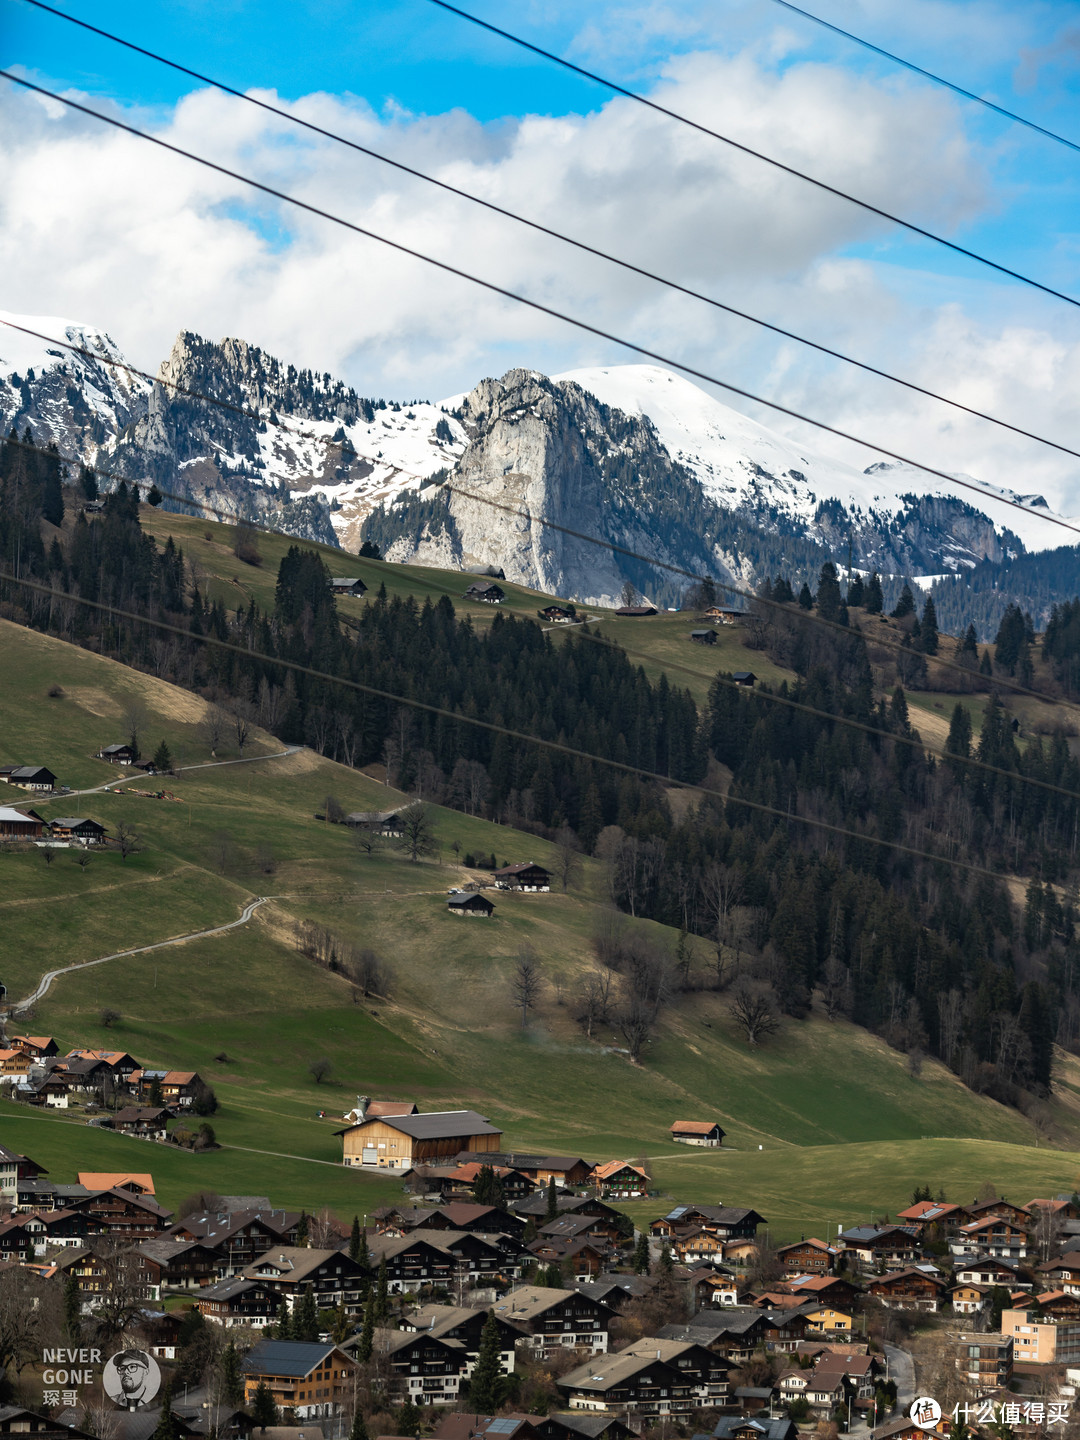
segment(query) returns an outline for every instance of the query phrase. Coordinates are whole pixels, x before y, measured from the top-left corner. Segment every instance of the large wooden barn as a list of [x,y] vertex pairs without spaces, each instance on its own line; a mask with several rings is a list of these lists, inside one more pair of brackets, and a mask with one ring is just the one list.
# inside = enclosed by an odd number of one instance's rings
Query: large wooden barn
[[463,1152],[487,1153],[499,1151],[503,1132],[489,1124],[487,1120],[471,1109],[413,1115],[370,1117],[339,1132],[343,1141],[343,1165],[406,1170],[415,1165],[431,1164],[455,1159]]

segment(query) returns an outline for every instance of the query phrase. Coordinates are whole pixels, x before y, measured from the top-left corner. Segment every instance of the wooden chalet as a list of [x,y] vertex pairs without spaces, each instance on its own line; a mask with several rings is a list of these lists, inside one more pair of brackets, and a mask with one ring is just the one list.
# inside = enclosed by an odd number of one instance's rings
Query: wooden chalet
[[1026,1229],[1005,1218],[991,1215],[958,1227],[949,1243],[949,1248],[954,1257],[965,1257],[986,1254],[999,1258],[1022,1260],[1028,1255],[1029,1237]]
[[496,908],[494,903],[478,892],[472,891],[453,890],[448,893],[447,908],[452,914],[490,918]]
[[540,892],[551,891],[551,874],[543,867],[532,862],[520,862],[495,870],[494,875],[496,886],[501,889]]
[[570,1408],[658,1417],[688,1415],[697,1409],[714,1408],[727,1402],[729,1365],[723,1357],[693,1341],[647,1337],[619,1352],[591,1358],[586,1364],[557,1379],[556,1384],[568,1401]]
[[467,1366],[465,1351],[460,1342],[433,1333],[396,1330],[376,1330],[374,1338],[381,1368],[387,1374],[389,1393],[396,1402],[410,1401],[418,1406],[456,1404]]
[[392,1293],[418,1292],[436,1286],[445,1288],[458,1278],[489,1285],[500,1280],[509,1281],[518,1274],[524,1249],[520,1242],[507,1235],[484,1235],[468,1232],[417,1229],[404,1236],[379,1235],[369,1242],[369,1250],[374,1266],[386,1262],[388,1286]]
[[965,1207],[973,1221],[979,1221],[989,1217],[994,1217],[1008,1221],[1015,1227],[1024,1228],[1030,1225],[1033,1218],[1025,1207],[1008,1201],[1003,1196],[993,1200],[977,1201]]
[[104,843],[107,828],[95,820],[85,817],[58,817],[48,821],[49,838],[55,841],[80,844],[88,846]]
[[613,1160],[595,1166],[592,1178],[597,1194],[606,1199],[634,1199],[647,1197],[650,1185],[649,1176],[643,1168],[624,1161]]
[[411,806],[406,806],[395,810],[368,812],[351,812],[345,815],[343,823],[353,828],[367,830],[388,838],[401,838],[404,832],[404,817]]
[[541,1263],[558,1265],[563,1275],[577,1283],[587,1283],[608,1269],[615,1257],[611,1246],[603,1242],[592,1241],[585,1237],[567,1238],[544,1235],[539,1235],[525,1247]]
[[577,619],[576,610],[552,604],[537,611],[538,617],[551,623],[562,624],[574,623]]
[[733,681],[737,686],[741,686],[747,688],[753,688],[756,683],[756,673],[749,671],[740,670],[733,672],[732,677]]
[[34,1036],[10,1035],[7,1042],[9,1046],[24,1050],[35,1059],[44,1059],[57,1055],[59,1046],[52,1036]]
[[105,746],[97,753],[96,757],[114,764],[128,766],[134,763],[135,755],[131,746],[123,743],[114,743]]
[[85,1214],[92,1223],[96,1222],[100,1231],[114,1237],[135,1241],[153,1238],[167,1229],[172,1213],[165,1210],[147,1196],[138,1196],[123,1188],[114,1188],[101,1192],[91,1193],[83,1199],[73,1199],[68,1206],[69,1210]]
[[68,1061],[84,1060],[93,1061],[103,1066],[106,1072],[113,1078],[128,1083],[132,1074],[142,1068],[137,1061],[127,1052],[108,1050],[77,1049],[68,1052],[64,1059]]
[[590,1349],[596,1356],[608,1350],[610,1326],[614,1311],[609,1306],[577,1291],[560,1288],[520,1285],[494,1303],[493,1309],[495,1316],[523,1333],[525,1344],[540,1360],[565,1348]]
[[711,629],[696,629],[689,632],[689,638],[692,643],[703,645],[715,645],[717,641],[717,636],[715,630]]
[[280,1298],[261,1282],[238,1275],[234,1275],[200,1289],[194,1298],[194,1305],[206,1320],[226,1328],[241,1326],[262,1329],[275,1322],[280,1308]]
[[368,587],[363,580],[358,577],[331,577],[330,586],[332,592],[335,596],[339,595],[361,597],[366,593]]
[[414,1115],[367,1119],[338,1132],[343,1141],[343,1164],[405,1171],[418,1165],[459,1157],[464,1151],[470,1159],[496,1153],[503,1132],[472,1110],[458,1110]]
[[505,599],[505,591],[497,584],[492,581],[476,580],[469,585],[463,595],[464,599],[490,604],[501,604]]
[[811,1237],[779,1247],[776,1252],[777,1258],[786,1275],[819,1274],[828,1274],[834,1269],[837,1255],[835,1248],[824,1241]]
[[841,1233],[837,1242],[845,1261],[853,1262],[864,1269],[874,1269],[881,1265],[886,1269],[902,1269],[914,1263],[920,1258],[918,1238],[914,1227],[892,1224],[855,1226]]
[[[212,1249],[198,1241],[166,1236],[160,1236],[136,1246],[136,1253],[158,1269],[158,1289],[197,1290],[216,1283],[223,1277],[223,1258]],[[161,1298],[160,1294],[149,1298]]]
[[654,1238],[672,1241],[681,1233],[696,1229],[701,1229],[725,1241],[740,1239],[755,1240],[758,1225],[766,1223],[763,1216],[751,1208],[720,1205],[696,1205],[684,1204],[676,1207],[650,1224],[650,1232]]
[[676,1142],[693,1146],[709,1148],[717,1148],[721,1146],[725,1132],[717,1122],[676,1120],[671,1127],[671,1139]]
[[945,1202],[921,1201],[898,1213],[897,1220],[915,1228],[919,1234],[927,1238],[948,1237],[955,1233],[959,1226],[969,1222],[974,1218],[968,1209],[962,1206]]
[[243,1271],[244,1278],[258,1281],[292,1309],[304,1292],[312,1292],[318,1309],[333,1309],[343,1304],[347,1314],[356,1315],[362,1313],[368,1277],[363,1266],[344,1251],[310,1247],[281,1247],[271,1248]]
[[706,607],[702,614],[702,618],[717,623],[735,625],[742,623],[746,618],[746,612],[731,607],[715,606]]
[[710,1306],[725,1307],[737,1305],[739,1300],[738,1286],[739,1282],[733,1272],[722,1267],[710,1264],[700,1269],[693,1270],[689,1277],[689,1284],[691,1288],[696,1309],[704,1309]]
[[[444,1200],[471,1200],[480,1171],[487,1162],[477,1160],[450,1167],[432,1167],[426,1171],[425,1177],[430,1191],[439,1193]],[[536,1191],[537,1185],[523,1170],[504,1165],[493,1165],[489,1167],[502,1186],[506,1201],[509,1205],[528,1198]]]
[[885,1305],[894,1308],[930,1313],[937,1313],[947,1296],[948,1285],[941,1276],[917,1267],[907,1267],[870,1280],[867,1286],[868,1293]]
[[544,1417],[530,1416],[530,1421],[542,1440],[633,1440],[635,1433],[620,1417],[601,1413],[583,1411],[561,1411],[550,1413]]
[[[501,1152],[487,1157],[489,1163],[502,1165],[522,1171],[538,1187],[544,1187],[553,1179],[558,1189],[587,1185],[595,1166],[581,1157],[512,1152]],[[534,1194],[531,1198],[515,1205],[518,1214],[544,1214],[544,1198]],[[458,1160],[463,1161],[472,1157],[461,1155]]]
[[167,1140],[167,1125],[173,1118],[172,1112],[166,1107],[128,1106],[112,1115],[112,1128],[118,1132],[139,1138],[160,1142]]
[[240,1274],[257,1259],[275,1246],[291,1246],[295,1244],[301,1217],[300,1212],[247,1207],[234,1211],[205,1211],[191,1214],[169,1228],[168,1235],[178,1238],[198,1241],[220,1258],[225,1277]]
[[94,1440],[89,1431],[65,1423],[55,1416],[47,1416],[14,1404],[0,1404],[0,1437],[17,1436],[30,1440]]
[[352,1403],[356,1361],[338,1346],[331,1344],[268,1340],[260,1340],[241,1360],[246,1405],[250,1406],[261,1383],[268,1387],[277,1406],[294,1411],[298,1419],[305,1420],[339,1414],[344,1406]]
[[[479,1355],[482,1333],[488,1317],[487,1309],[461,1306],[432,1304],[418,1307],[407,1315],[401,1322],[402,1330],[415,1333],[420,1332],[442,1339],[457,1342],[463,1349],[466,1362],[465,1374],[471,1374]],[[500,1365],[504,1373],[514,1372],[516,1343],[522,1338],[522,1330],[496,1316],[496,1327],[499,1338]]]

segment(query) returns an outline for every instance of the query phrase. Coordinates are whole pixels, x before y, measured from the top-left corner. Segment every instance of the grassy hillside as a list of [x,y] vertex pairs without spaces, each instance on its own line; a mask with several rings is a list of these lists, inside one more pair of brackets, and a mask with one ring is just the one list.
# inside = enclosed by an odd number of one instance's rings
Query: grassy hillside
[[[359,1092],[415,1098],[424,1109],[474,1105],[504,1127],[507,1145],[574,1151],[596,1158],[649,1156],[661,1191],[679,1198],[741,1200],[763,1210],[781,1237],[900,1207],[923,1180],[962,1196],[990,1178],[1011,1195],[1073,1186],[1080,1155],[1039,1147],[1022,1117],[970,1092],[932,1061],[913,1077],[901,1057],[864,1030],[816,1017],[749,1054],[734,1033],[720,999],[706,990],[670,1009],[640,1068],[628,1064],[616,1034],[587,1041],[573,1019],[573,998],[601,913],[601,879],[592,861],[570,895],[501,896],[491,922],[449,915],[444,891],[468,875],[457,854],[494,851],[499,860],[550,858],[546,842],[450,810],[438,811],[439,858],[414,865],[396,854],[362,857],[346,830],[313,818],[330,792],[348,809],[391,805],[402,798],[375,780],[305,752],[283,758],[272,736],[256,735],[253,762],[190,770],[169,783],[177,801],[100,792],[50,801],[45,814],[90,814],[112,828],[123,818],[136,828],[146,848],[124,862],[114,853],[94,855],[84,872],[63,852],[47,867],[40,852],[0,852],[5,982],[13,999],[30,992],[42,971],[234,919],[253,895],[274,897],[244,929],[60,977],[26,1023],[63,1043],[120,1045],[150,1064],[196,1067],[223,1102],[214,1122],[223,1149],[203,1156],[157,1149],[20,1107],[0,1105],[0,1138],[70,1179],[78,1168],[152,1167],[166,1204],[200,1186],[271,1195],[283,1203],[359,1214],[397,1192],[394,1182],[343,1171],[335,1120]],[[0,759],[47,762],[69,785],[97,787],[117,773],[91,756],[101,744],[121,738],[132,701],[141,708],[147,748],[164,736],[183,764],[207,762],[199,699],[102,657],[0,622],[0,655],[7,680],[0,694]],[[390,996],[357,1000],[350,986],[299,955],[293,941],[295,921],[306,917],[379,951],[394,973]],[[509,986],[516,953],[526,939],[541,953],[547,984],[530,1027],[522,1031]],[[667,1139],[674,1118],[718,1118],[728,1132],[723,1152],[690,1152]],[[1071,1143],[1076,1111],[1062,1105],[1058,1142]],[[308,1065],[324,1056],[334,1064],[328,1082],[317,1086]],[[272,852],[272,874],[253,863],[259,848]],[[102,1009],[118,1010],[121,1020],[104,1028]],[[666,945],[676,936],[641,922]],[[362,566],[340,556],[342,574]]]

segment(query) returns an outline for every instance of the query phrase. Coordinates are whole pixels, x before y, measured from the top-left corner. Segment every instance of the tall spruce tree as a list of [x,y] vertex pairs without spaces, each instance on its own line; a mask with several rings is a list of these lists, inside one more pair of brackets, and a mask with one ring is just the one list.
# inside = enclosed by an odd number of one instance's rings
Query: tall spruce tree
[[293,1338],[300,1342],[314,1343],[318,1341],[320,1327],[317,1307],[314,1292],[310,1285],[304,1289],[293,1319]]
[[375,1304],[375,1317],[378,1324],[385,1324],[390,1314],[390,1309],[387,1262],[385,1256],[381,1259],[378,1271]]
[[635,1248],[633,1258],[633,1267],[635,1274],[646,1275],[651,1272],[651,1263],[648,1231],[642,1230],[639,1235]]
[[293,1319],[284,1295],[281,1299],[275,1322],[274,1331],[275,1338],[279,1340],[290,1340],[294,1338],[293,1325]]
[[546,1191],[545,1224],[557,1218],[559,1213],[557,1189],[554,1177],[550,1175]]
[[868,614],[881,614],[884,607],[884,596],[880,576],[875,570],[871,575],[866,585],[864,605]]
[[252,1418],[254,1425],[263,1431],[278,1424],[278,1410],[271,1391],[265,1380],[260,1382],[254,1393],[252,1404]]
[[369,1440],[369,1432],[364,1417],[363,1411],[358,1407],[353,1418],[349,1434],[349,1440]]
[[936,618],[936,611],[932,596],[928,596],[925,605],[920,627],[920,645],[923,652],[928,655],[937,655],[939,646],[939,636]]
[[489,1310],[482,1332],[477,1361],[470,1381],[469,1396],[470,1408],[478,1414],[490,1414],[496,1410],[501,1400],[501,1369],[500,1342],[497,1322],[493,1310]]
[[348,1254],[353,1261],[358,1261],[360,1257],[360,1252],[362,1233],[358,1214],[354,1216],[350,1234]]
[[363,1324],[357,1350],[357,1356],[361,1363],[367,1363],[371,1358],[373,1351],[375,1323],[375,1296],[374,1291],[369,1290],[364,1312]]
[[243,1381],[240,1365],[240,1358],[234,1342],[231,1338],[222,1353],[221,1368],[221,1378],[222,1398],[229,1405],[236,1406],[242,1403],[244,1392]]

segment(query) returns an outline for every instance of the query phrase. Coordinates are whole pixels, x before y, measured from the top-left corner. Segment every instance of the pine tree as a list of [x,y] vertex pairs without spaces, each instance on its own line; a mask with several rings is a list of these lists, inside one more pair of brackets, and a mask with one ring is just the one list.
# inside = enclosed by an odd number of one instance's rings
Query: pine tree
[[813,608],[813,596],[809,588],[808,584],[804,581],[798,597],[798,603],[801,609],[809,611]]
[[332,1338],[335,1344],[341,1344],[350,1334],[350,1324],[345,1305],[343,1295],[334,1313],[334,1320],[331,1332]]
[[302,1210],[300,1219],[297,1225],[295,1242],[297,1247],[307,1247],[309,1244],[309,1222],[306,1211]]
[[151,1107],[158,1108],[162,1108],[164,1101],[160,1076],[156,1074],[151,1077],[148,1095],[148,1103]]
[[384,1324],[389,1317],[390,1311],[387,1262],[384,1256],[380,1262],[378,1272],[375,1305],[375,1316],[378,1324]]
[[255,1391],[252,1404],[252,1418],[255,1426],[264,1431],[268,1428],[278,1424],[278,1410],[275,1404],[271,1390],[265,1381],[261,1381]]
[[423,1423],[423,1414],[419,1407],[408,1398],[396,1413],[397,1435],[414,1437],[419,1436]]
[[240,1366],[240,1359],[234,1341],[230,1339],[222,1355],[221,1370],[222,1397],[227,1404],[237,1406],[243,1401],[244,1389]]
[[866,590],[861,576],[856,572],[849,582],[847,597],[847,603],[849,607],[860,607],[864,605]]
[[979,671],[982,676],[992,677],[993,673],[993,668],[989,649],[984,649],[979,667]]
[[489,1310],[482,1332],[477,1361],[470,1382],[469,1397],[470,1409],[479,1414],[492,1414],[500,1402],[500,1387],[501,1370],[500,1341],[497,1322],[493,1310]]
[[84,465],[80,467],[79,484],[84,498],[89,502],[96,501],[99,497],[99,493],[95,471]]
[[550,1176],[546,1191],[545,1223],[548,1223],[558,1217],[559,1213],[558,1198],[554,1176]]
[[147,493],[146,500],[149,505],[153,507],[159,506],[162,502],[164,497],[155,482]]
[[152,764],[157,772],[167,774],[172,772],[173,762],[171,752],[166,741],[162,739],[153,756]]
[[69,1272],[64,1281],[64,1320],[66,1334],[72,1345],[78,1346],[81,1335],[82,1326],[80,1293],[76,1277]]
[[939,647],[939,641],[935,607],[932,596],[928,596],[925,605],[920,630],[921,650],[928,655],[936,655]]
[[965,633],[959,653],[961,660],[978,662],[977,634],[974,624],[970,622]]
[[349,1440],[369,1440],[369,1434],[362,1410],[358,1408],[354,1415],[349,1435]]
[[312,1343],[317,1342],[319,1335],[319,1317],[313,1290],[308,1286],[304,1290],[293,1318],[293,1338],[298,1341]]
[[881,614],[884,606],[884,599],[880,575],[875,571],[871,575],[867,583],[864,604],[868,614]]
[[971,749],[972,729],[970,713],[966,707],[957,701],[951,719],[949,732],[945,746],[946,753],[963,757],[970,757]]
[[283,1295],[280,1304],[275,1323],[274,1332],[275,1338],[279,1340],[289,1340],[294,1338],[292,1319],[286,1300]]
[[551,1262],[541,1271],[539,1282],[541,1286],[553,1288],[562,1288],[563,1282],[563,1275],[561,1267],[557,1262]]
[[362,1237],[362,1233],[358,1215],[354,1215],[350,1234],[349,1247],[348,1251],[350,1258],[354,1261],[358,1261],[360,1257],[360,1252]]
[[158,1422],[152,1435],[152,1440],[179,1440],[180,1428],[176,1417],[173,1413],[171,1408],[173,1400],[174,1384],[171,1374],[166,1382],[160,1401],[161,1408]]
[[659,1273],[664,1279],[670,1280],[673,1275],[674,1267],[674,1263],[669,1243],[665,1241],[662,1246],[659,1262]]
[[651,1263],[648,1231],[641,1231],[636,1244],[633,1259],[633,1266],[635,1274],[646,1275],[651,1272]]
[[357,1349],[357,1357],[361,1363],[367,1363],[371,1358],[373,1351],[375,1323],[375,1301],[374,1292],[369,1291],[365,1306],[364,1317],[360,1340]]
[[905,582],[896,606],[891,613],[893,619],[902,619],[915,613],[915,604],[913,595],[909,585]]
[[834,622],[839,622],[844,604],[840,588],[836,567],[830,560],[821,567],[816,601],[819,617]]

